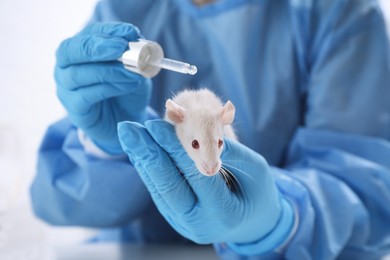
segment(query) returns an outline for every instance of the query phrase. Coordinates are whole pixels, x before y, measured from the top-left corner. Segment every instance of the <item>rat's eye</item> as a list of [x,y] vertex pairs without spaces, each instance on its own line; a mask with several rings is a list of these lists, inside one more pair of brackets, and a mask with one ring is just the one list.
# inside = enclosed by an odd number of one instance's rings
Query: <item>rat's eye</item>
[[193,140],[192,143],[192,147],[195,149],[199,149],[199,142],[197,140]]
[[223,142],[220,138],[218,141],[218,148],[221,148],[222,144],[223,146]]

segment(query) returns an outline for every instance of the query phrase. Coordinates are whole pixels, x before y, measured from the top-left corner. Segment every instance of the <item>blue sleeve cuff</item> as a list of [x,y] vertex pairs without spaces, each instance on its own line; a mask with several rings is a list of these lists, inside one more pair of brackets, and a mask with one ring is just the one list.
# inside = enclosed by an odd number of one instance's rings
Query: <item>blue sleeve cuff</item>
[[298,223],[298,219],[295,212],[293,205],[288,201],[283,198],[281,200],[282,212],[281,216],[276,226],[269,234],[258,241],[253,243],[239,244],[231,243],[227,243],[227,246],[234,251],[239,254],[248,256],[255,255],[262,255],[274,252],[283,247],[291,238],[295,232]]

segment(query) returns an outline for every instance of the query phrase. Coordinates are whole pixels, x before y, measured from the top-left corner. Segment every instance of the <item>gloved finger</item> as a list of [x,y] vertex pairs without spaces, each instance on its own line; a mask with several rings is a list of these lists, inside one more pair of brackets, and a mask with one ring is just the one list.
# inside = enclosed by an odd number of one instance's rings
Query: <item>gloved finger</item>
[[[124,96],[133,93],[137,93],[137,96],[141,98],[140,94],[146,92],[144,81],[149,80],[142,77],[141,79],[128,82],[128,84],[119,83],[108,83],[91,85],[80,88],[73,90],[66,89],[61,87],[57,88],[57,95],[61,102],[69,113],[80,114],[84,114],[88,112],[94,104],[108,99],[113,97]],[[146,97],[147,93],[145,93]]]
[[83,64],[74,65],[63,68],[56,66],[54,75],[56,80],[57,84],[64,88],[71,90],[74,90],[78,88],[97,84],[106,82],[114,84],[117,83],[122,83],[123,88],[127,88],[129,83],[131,84],[144,78],[140,75],[132,72],[124,68],[122,64],[118,62],[113,61],[111,62],[106,62]]
[[141,37],[140,33],[138,28],[131,24],[116,22],[111,22],[107,23],[94,23],[89,25],[77,35],[62,42],[56,53],[58,66],[63,67],[68,66],[71,64],[75,64],[89,62],[113,60],[119,58],[128,47],[128,42],[133,41]]
[[128,154],[130,160],[136,169],[150,192],[153,199],[160,210],[164,214],[173,214],[169,218],[191,211],[194,207],[196,200],[191,188],[176,167],[170,158],[166,153],[152,138],[143,126],[134,122],[122,122],[118,124],[118,134],[120,142],[125,153]]
[[95,35],[80,35],[64,40],[57,49],[56,54],[57,66],[62,67],[66,67],[70,65],[77,64],[93,62],[108,61],[115,60],[119,58],[125,52],[128,47],[128,41],[124,38]]
[[177,137],[173,126],[168,122],[161,120],[150,120],[145,122],[145,127],[153,138],[168,154],[179,168],[183,170],[185,177],[199,199],[202,200],[202,203],[215,206],[216,205],[223,207],[226,207],[226,203],[230,204],[237,202],[233,196],[223,179],[219,174],[212,177],[206,177],[197,171],[197,175],[192,174],[194,170],[185,170],[188,169],[192,169],[188,166],[192,165],[194,168],[194,163],[188,156]]
[[81,32],[78,33],[78,35],[86,35],[90,34],[108,36],[113,36],[122,38],[128,41],[133,41],[141,37],[139,29],[135,26],[129,23],[117,22],[97,22],[99,23],[94,23],[90,24],[84,28]]

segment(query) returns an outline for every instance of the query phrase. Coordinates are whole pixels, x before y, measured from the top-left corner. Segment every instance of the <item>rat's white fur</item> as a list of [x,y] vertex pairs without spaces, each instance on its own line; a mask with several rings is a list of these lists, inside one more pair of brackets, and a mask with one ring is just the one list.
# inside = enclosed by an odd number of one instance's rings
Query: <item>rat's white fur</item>
[[[224,135],[229,138],[236,139],[232,126],[230,125],[234,118],[235,109],[233,105],[229,100],[224,106],[221,101],[214,93],[207,89],[202,89],[198,90],[185,90],[177,94],[172,100],[168,100],[166,104],[167,112],[166,110],[165,119],[174,125],[178,138],[191,159],[195,162],[196,166],[201,173],[207,176],[215,175],[219,170],[221,166],[221,162],[220,158],[223,147],[218,148],[218,141],[223,139]],[[193,140],[197,140],[199,144],[199,149],[193,149],[192,144]]]

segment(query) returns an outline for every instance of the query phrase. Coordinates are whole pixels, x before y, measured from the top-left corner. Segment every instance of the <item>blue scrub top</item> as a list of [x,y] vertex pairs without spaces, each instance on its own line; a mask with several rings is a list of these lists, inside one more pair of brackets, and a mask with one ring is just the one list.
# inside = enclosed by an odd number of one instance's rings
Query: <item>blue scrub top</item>
[[[191,63],[198,67],[198,72],[194,77],[163,70],[155,79],[150,107],[162,116],[166,99],[184,88],[210,88],[225,101],[230,100],[236,105],[236,117],[233,125],[241,142],[264,156],[272,167],[279,190],[296,206],[299,223],[293,238],[271,255],[252,258],[332,259],[338,257],[348,259],[362,259],[377,258],[390,250],[390,94],[390,47],[383,16],[375,0],[282,0],[222,0],[200,7],[187,0],[151,0],[135,1],[107,0],[98,2],[92,21],[119,21],[132,23],[138,27],[145,38],[160,43],[167,57]],[[115,236],[128,241],[146,243],[184,240],[169,227],[156,210],[145,187],[127,160],[102,160],[85,154],[77,138],[76,129],[65,119],[49,128],[40,149],[37,175],[31,189],[33,206],[37,215],[50,223],[61,225],[78,225],[100,227],[123,227],[104,232],[106,238]],[[245,258],[222,244],[215,244],[219,256],[231,259]]]

